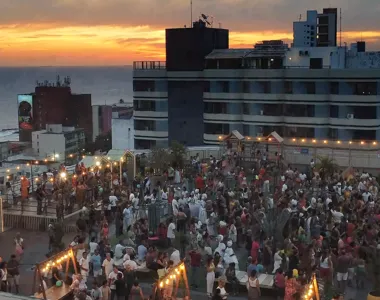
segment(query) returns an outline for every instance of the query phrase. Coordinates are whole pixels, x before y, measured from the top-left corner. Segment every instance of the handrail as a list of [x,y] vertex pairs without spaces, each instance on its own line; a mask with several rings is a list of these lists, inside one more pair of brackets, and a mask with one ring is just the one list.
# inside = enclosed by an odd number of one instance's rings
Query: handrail
[[166,61],[135,61],[133,64],[133,69],[136,70],[166,70]]

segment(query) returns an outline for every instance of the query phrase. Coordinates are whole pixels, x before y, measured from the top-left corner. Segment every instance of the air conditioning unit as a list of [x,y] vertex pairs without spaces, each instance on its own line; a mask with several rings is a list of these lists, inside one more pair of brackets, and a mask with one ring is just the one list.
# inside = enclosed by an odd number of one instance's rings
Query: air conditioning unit
[[354,114],[347,114],[347,119],[354,119]]

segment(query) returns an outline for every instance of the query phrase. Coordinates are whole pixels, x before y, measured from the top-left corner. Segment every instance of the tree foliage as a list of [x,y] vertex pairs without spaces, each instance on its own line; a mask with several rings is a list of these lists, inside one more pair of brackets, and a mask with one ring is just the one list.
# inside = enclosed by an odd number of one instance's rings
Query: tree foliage
[[171,146],[170,144],[171,160],[172,166],[175,168],[183,168],[185,164],[186,154],[187,150],[185,146],[182,144],[176,141],[172,141]]
[[165,170],[170,166],[174,168],[178,168],[182,169],[185,165],[186,154],[187,150],[185,146],[175,141],[174,140],[171,144],[169,149],[162,148],[158,147],[153,148],[150,153],[148,163],[149,161],[148,167],[152,168],[156,173],[161,173]]
[[107,133],[101,134],[96,137],[95,142],[88,142],[86,145],[86,152],[93,153],[99,150],[103,152],[107,152],[112,149],[112,132],[110,131]]
[[167,167],[170,163],[170,154],[167,150],[163,148],[156,147],[152,149],[151,150],[149,157],[149,167],[151,167],[156,172],[160,173],[167,168]]
[[323,177],[323,179],[327,176],[332,176],[339,168],[338,163],[337,165],[335,161],[333,158],[322,156],[320,156],[316,159],[318,159],[316,166],[316,168],[319,172],[322,179]]

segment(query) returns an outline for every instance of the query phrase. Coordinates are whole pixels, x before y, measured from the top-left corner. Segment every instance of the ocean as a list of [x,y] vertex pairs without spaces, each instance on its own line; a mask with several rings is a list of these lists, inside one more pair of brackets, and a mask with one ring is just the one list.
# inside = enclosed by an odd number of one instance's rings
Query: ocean
[[36,81],[47,81],[55,82],[58,74],[62,81],[65,76],[71,77],[71,85],[72,93],[87,93],[92,94],[92,104],[112,104],[118,102],[121,98],[126,102],[133,103],[132,66],[122,66],[120,67],[34,67],[16,68],[0,67],[0,141],[18,141],[18,136],[16,128],[18,127],[17,118],[17,94],[25,94],[34,92]]

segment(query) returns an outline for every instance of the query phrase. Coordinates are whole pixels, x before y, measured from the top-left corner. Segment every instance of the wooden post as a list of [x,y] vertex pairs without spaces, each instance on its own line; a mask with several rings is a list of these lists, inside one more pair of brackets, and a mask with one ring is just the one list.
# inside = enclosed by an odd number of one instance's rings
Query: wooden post
[[316,299],[316,300],[320,300],[319,289],[315,274],[313,274],[313,276],[312,280],[314,288]]
[[184,262],[183,264],[184,268],[182,272],[183,272],[183,275],[185,283],[186,292],[188,297],[189,297],[188,299],[190,299],[190,294],[190,290],[188,280],[186,267]]
[[68,277],[69,268],[70,258],[68,258],[67,260],[66,258],[66,262],[65,275],[65,281],[67,281]]
[[42,292],[44,299],[45,300],[47,300],[46,293],[43,282],[44,280],[43,278],[38,264],[37,263],[36,267],[40,281],[41,285]]
[[74,257],[74,253],[72,249],[70,249],[69,255],[70,255],[74,266],[75,274],[78,274],[77,266],[76,261]]

